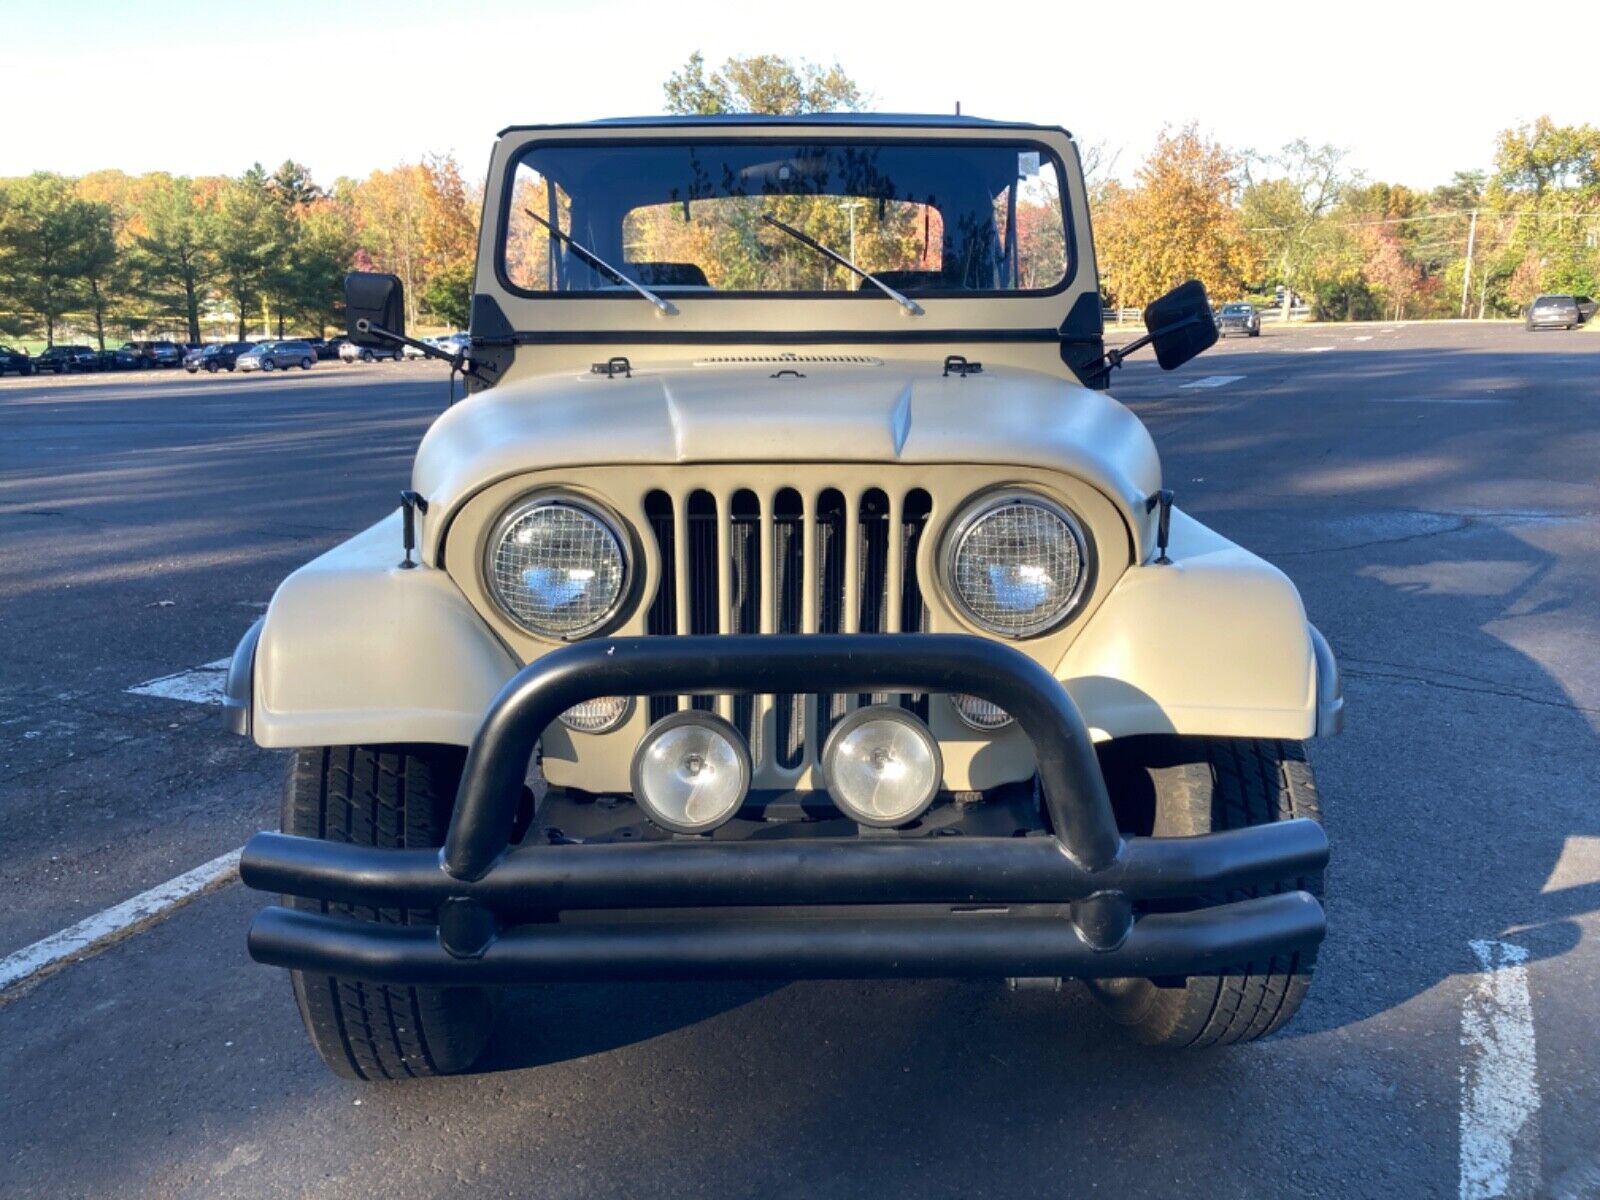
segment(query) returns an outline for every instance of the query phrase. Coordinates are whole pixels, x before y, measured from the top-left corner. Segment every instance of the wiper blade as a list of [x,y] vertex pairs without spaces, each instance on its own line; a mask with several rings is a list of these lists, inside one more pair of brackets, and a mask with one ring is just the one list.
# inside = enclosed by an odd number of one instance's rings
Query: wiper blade
[[924,315],[923,307],[840,254],[795,228],[768,214],[762,214],[762,221],[771,225],[851,271],[861,278],[872,284],[905,309],[908,314],[915,316]]
[[630,278],[529,208],[525,208],[524,212],[548,230],[550,234],[564,242],[567,246],[600,270],[631,289],[648,301],[665,316],[678,316],[678,309],[659,295]]

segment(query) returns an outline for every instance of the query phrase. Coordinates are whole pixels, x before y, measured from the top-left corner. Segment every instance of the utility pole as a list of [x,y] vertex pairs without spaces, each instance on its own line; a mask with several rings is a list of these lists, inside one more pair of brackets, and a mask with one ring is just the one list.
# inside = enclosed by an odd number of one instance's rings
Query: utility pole
[[1479,209],[1471,210],[1463,277],[1461,307],[1461,319],[1467,318],[1469,310],[1469,290],[1474,252],[1476,227]]
[[849,213],[849,257],[852,262],[856,262],[856,211],[863,206],[863,201],[850,201],[841,206]]

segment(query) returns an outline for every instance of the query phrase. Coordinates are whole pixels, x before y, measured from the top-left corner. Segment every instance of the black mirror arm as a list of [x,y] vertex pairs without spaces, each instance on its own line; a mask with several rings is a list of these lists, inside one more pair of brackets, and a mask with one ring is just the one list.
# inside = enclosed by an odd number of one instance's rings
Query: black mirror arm
[[356,331],[362,334],[377,337],[386,341],[410,347],[421,352],[427,357],[435,358],[455,365],[462,356],[451,354],[427,343],[396,333],[374,324],[364,317],[356,321]]
[[1095,378],[1104,375],[1119,367],[1126,358],[1160,338],[1199,323],[1199,316],[1190,316],[1156,330],[1150,331],[1122,347],[1110,349],[1086,370],[1086,377]]

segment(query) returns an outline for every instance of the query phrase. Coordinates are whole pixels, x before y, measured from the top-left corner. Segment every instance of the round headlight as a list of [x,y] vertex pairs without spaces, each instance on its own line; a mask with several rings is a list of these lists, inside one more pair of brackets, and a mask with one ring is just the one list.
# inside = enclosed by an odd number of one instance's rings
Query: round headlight
[[739,732],[728,721],[707,712],[688,710],[666,715],[648,730],[635,752],[631,773],[635,798],[655,823],[672,832],[694,834],[709,832],[733,817],[749,790],[752,774],[750,754]]
[[828,792],[840,809],[861,824],[877,827],[893,827],[905,824],[921,815],[935,798],[942,775],[942,761],[937,743],[925,725],[905,709],[884,705],[857,709],[834,727],[823,749],[822,764]]
[[1013,718],[1002,708],[990,701],[968,694],[953,694],[950,698],[958,718],[969,727],[981,732],[994,732],[1011,724]]
[[1003,636],[1021,638],[1041,633],[1060,623],[1080,600],[1088,574],[1087,544],[1077,520],[1061,506],[1034,494],[1011,492],[984,497],[956,520],[946,544],[944,567],[948,590],[961,611],[981,629]]
[[608,732],[620,725],[627,714],[630,698],[613,696],[596,698],[582,702],[564,711],[559,717],[561,723],[574,731],[595,734]]
[[494,598],[511,617],[529,631],[548,638],[571,639],[594,633],[614,617],[624,598],[629,565],[622,533],[597,509],[575,499],[545,497],[514,506],[498,523],[489,542],[485,572]]

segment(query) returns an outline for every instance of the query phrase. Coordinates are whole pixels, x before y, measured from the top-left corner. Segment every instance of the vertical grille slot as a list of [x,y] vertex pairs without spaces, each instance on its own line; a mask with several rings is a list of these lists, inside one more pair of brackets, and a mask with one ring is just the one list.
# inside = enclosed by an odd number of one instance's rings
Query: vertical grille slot
[[[890,559],[890,501],[884,490],[873,488],[864,493],[859,504],[858,527],[857,601],[858,611],[857,631],[861,633],[889,633]],[[884,703],[889,700],[888,692],[858,695],[858,701],[861,705]]]
[[[794,488],[784,488],[777,493],[773,502],[773,548],[775,613],[774,633],[795,634],[803,631],[804,582],[803,533],[805,520],[803,500]],[[774,698],[775,758],[779,766],[788,769],[799,768],[804,758],[804,701],[800,695],[779,695]]]
[[[813,569],[816,578],[817,596],[815,633],[839,633],[845,630],[846,596],[846,509],[844,496],[839,490],[828,488],[818,496],[814,521],[816,545],[816,562]],[[813,750],[818,757],[834,723],[847,712],[847,698],[840,694],[823,693],[817,696]]]
[[[692,635],[714,635],[720,632],[718,625],[719,576],[717,502],[711,492],[701,489],[690,493],[686,506],[687,522],[684,571],[689,584],[688,625],[686,632]],[[702,695],[691,697],[691,707],[703,711],[715,711],[715,697]]]
[[[919,488],[907,492],[901,507],[898,535],[900,540],[899,625],[900,632],[927,632],[927,612],[919,584],[916,566],[921,545],[932,511],[932,499],[928,492]],[[929,716],[929,703],[927,693],[902,696],[902,704],[925,722]]]
[[[676,634],[678,625],[677,598],[678,565],[673,502],[662,490],[653,490],[645,496],[644,507],[647,521],[659,552],[661,576],[658,587],[646,615],[646,632],[651,636]],[[653,696],[648,698],[648,713],[652,723],[678,708],[678,700],[670,696]]]
[[[759,633],[762,596],[761,556],[761,516],[760,503],[755,493],[742,488],[732,496],[728,542],[728,567],[731,572],[729,634]],[[737,695],[731,698],[732,721],[750,743],[753,762],[762,762],[763,755],[759,731],[755,724],[755,696]]]

